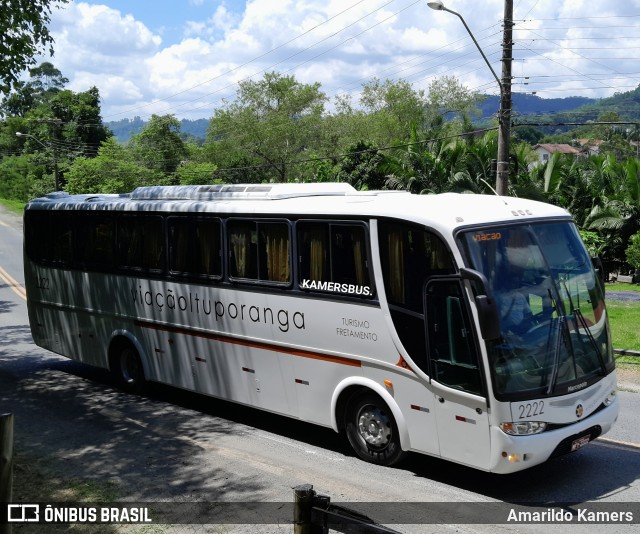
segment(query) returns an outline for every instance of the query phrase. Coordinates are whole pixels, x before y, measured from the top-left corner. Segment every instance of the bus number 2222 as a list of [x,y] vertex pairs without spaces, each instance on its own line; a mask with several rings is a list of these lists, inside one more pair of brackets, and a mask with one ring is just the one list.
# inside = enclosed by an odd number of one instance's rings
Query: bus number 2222
[[519,410],[519,418],[522,419],[528,418],[540,415],[544,413],[544,401],[537,401],[532,403],[522,404],[518,406]]

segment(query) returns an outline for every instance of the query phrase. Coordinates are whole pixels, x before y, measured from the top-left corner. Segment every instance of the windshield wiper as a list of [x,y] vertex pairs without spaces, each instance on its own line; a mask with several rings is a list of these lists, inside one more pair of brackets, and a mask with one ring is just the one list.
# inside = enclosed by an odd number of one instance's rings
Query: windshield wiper
[[583,314],[579,308],[575,308],[577,309],[572,309],[572,314],[576,316],[586,333],[590,343],[596,353],[603,375],[606,375],[606,365],[603,358],[602,353],[589,327]]
[[562,281],[562,285],[568,297],[570,305],[570,313],[577,318],[586,333],[588,340],[596,354],[603,375],[606,375],[606,366],[600,349],[587,323],[585,318],[580,309],[575,307],[569,291],[565,281]]
[[549,395],[554,391],[558,376],[558,371],[560,355],[562,340],[564,333],[564,325],[567,317],[561,314],[558,318],[558,326],[555,350],[554,350],[552,370],[550,379],[546,394]]

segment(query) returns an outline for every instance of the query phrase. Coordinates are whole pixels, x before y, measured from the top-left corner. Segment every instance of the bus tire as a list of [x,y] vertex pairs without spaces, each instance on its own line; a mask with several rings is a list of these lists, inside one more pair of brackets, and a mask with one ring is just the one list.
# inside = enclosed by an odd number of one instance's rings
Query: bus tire
[[140,357],[136,349],[129,343],[123,343],[116,348],[112,361],[112,369],[119,387],[125,392],[133,394],[141,394],[145,388],[146,382],[144,371]]
[[349,441],[356,454],[363,460],[382,466],[390,466],[398,462],[405,454],[401,447],[398,428],[390,409],[384,401],[373,392],[367,391],[354,394],[348,403],[345,414],[345,430]]

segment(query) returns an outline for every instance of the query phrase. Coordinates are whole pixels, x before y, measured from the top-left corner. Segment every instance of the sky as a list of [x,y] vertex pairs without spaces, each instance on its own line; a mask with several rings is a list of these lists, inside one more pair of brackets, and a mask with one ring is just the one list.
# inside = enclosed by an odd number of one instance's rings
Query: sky
[[[235,99],[240,81],[259,81],[268,72],[279,72],[306,84],[318,83],[330,102],[348,94],[356,105],[363,85],[376,79],[409,81],[415,89],[428,91],[431,82],[443,76],[455,76],[467,89],[485,94],[499,94],[499,86],[459,17],[449,12],[431,10],[425,0],[78,0],[54,9],[49,28],[55,40],[53,57],[44,56],[37,61],[50,61],[69,81],[67,88],[79,93],[95,86],[100,92],[103,121],[168,114],[187,119],[210,118],[215,111]],[[640,83],[640,0],[611,1],[599,4],[586,0],[514,0],[513,91],[551,98],[574,96],[601,98],[635,89]],[[499,77],[501,72],[503,0],[445,0],[445,6],[461,15]]]

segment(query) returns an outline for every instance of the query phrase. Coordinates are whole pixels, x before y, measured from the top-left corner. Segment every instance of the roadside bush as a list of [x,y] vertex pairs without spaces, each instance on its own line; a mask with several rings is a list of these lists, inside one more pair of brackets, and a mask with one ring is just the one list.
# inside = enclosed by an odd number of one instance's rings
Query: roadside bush
[[629,241],[629,244],[625,252],[627,261],[630,265],[637,269],[640,268],[640,231],[631,237]]
[[34,181],[34,177],[32,173],[34,170],[33,163],[28,156],[9,156],[4,158],[0,162],[0,193],[0,197],[11,200],[16,200],[21,202],[25,202],[29,200]]

